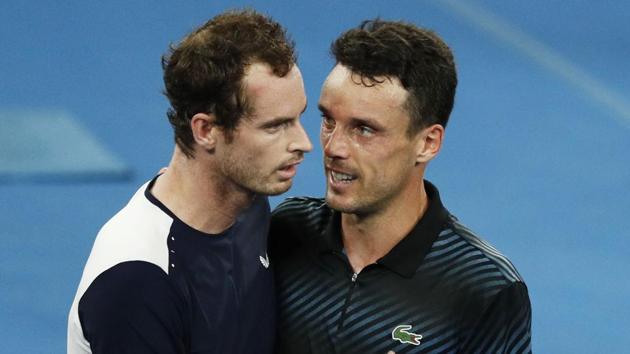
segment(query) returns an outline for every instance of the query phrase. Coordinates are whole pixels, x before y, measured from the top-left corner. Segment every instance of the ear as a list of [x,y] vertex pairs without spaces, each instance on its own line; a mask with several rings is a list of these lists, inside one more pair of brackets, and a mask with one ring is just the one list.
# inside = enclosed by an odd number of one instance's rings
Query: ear
[[202,148],[207,151],[213,151],[217,142],[217,134],[219,133],[220,127],[216,123],[216,118],[214,114],[198,113],[191,118],[191,129],[195,142]]
[[444,135],[444,127],[439,124],[435,124],[421,130],[418,134],[418,138],[416,160],[416,164],[427,163],[437,155],[441,148]]

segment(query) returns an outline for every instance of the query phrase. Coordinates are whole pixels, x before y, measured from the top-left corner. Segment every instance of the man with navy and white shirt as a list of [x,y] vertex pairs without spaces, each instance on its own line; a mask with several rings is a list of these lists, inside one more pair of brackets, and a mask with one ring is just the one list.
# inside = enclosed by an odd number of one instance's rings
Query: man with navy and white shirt
[[278,23],[251,10],[228,12],[215,17],[188,35],[162,58],[166,94],[172,106],[167,115],[174,130],[176,145],[168,170],[142,186],[123,209],[105,224],[97,236],[69,314],[68,333],[68,353],[272,353],[275,327],[275,309],[272,274],[266,252],[269,206],[266,196],[283,193],[290,188],[297,166],[312,146],[299,120],[306,105],[306,97],[292,42]]

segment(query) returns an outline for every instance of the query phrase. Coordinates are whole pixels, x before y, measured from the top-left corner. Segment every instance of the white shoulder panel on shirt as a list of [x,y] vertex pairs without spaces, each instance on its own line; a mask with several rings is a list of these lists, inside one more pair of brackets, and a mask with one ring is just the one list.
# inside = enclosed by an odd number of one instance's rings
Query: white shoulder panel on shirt
[[[89,344],[83,338],[80,322],[78,316],[78,303],[85,292],[95,278],[105,271],[118,264],[128,261],[145,261],[159,266],[164,272],[168,274],[168,252],[167,239],[173,220],[157,206],[150,202],[145,195],[145,190],[150,182],[147,182],[138,189],[127,205],[109,220],[98,233],[83,272],[82,277],[69,314],[68,343],[68,353],[90,353]],[[81,338],[81,343],[73,342],[70,337]]]

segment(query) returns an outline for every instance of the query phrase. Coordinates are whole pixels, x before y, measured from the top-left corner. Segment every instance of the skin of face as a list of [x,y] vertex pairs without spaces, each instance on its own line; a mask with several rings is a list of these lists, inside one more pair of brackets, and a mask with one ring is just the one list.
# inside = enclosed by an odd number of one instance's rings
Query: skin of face
[[361,77],[342,65],[337,64],[327,78],[322,88],[319,105],[323,117],[320,134],[321,143],[324,151],[324,162],[327,181],[326,200],[330,207],[341,212],[362,215],[376,213],[404,199],[412,188],[416,188],[421,177],[419,173],[417,152],[423,143],[421,133],[409,138],[407,131],[410,121],[409,115],[404,107],[408,94],[397,79],[385,78],[382,83],[369,86],[361,84]]
[[222,139],[222,143],[217,148],[217,155],[222,173],[233,183],[244,189],[258,194],[277,195],[286,192],[291,186],[298,165],[303,159],[304,153],[312,150],[312,145],[300,121],[300,116],[305,110],[307,101],[300,69],[295,64],[285,77],[277,77],[267,64],[255,63],[247,66],[243,81],[244,93],[251,108],[251,113],[242,119],[232,133],[232,139]]

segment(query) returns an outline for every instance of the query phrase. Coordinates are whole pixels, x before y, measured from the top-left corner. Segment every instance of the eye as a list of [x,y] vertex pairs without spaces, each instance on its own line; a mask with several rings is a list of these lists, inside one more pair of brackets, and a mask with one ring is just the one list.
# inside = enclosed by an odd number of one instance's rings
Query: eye
[[270,133],[275,133],[279,131],[287,128],[291,126],[292,122],[291,120],[284,120],[264,127],[265,130]]
[[326,130],[330,130],[334,129],[335,125],[335,121],[329,117],[323,114],[322,115],[322,128]]
[[365,125],[360,125],[357,127],[357,131],[361,136],[368,137],[374,135],[375,131],[375,129]]
[[286,128],[292,125],[293,122],[291,121],[285,121],[283,122],[278,124],[277,127],[278,128]]

